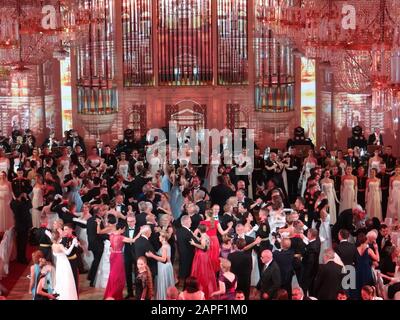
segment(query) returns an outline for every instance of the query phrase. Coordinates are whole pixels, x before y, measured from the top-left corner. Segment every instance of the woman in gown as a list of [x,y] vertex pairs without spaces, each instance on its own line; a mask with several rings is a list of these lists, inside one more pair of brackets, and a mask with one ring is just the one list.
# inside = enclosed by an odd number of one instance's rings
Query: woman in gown
[[211,297],[219,296],[219,300],[235,300],[235,293],[237,285],[237,279],[235,274],[230,271],[231,266],[231,262],[226,259],[221,259],[221,270],[220,275],[218,280],[219,286],[219,290],[212,293]]
[[118,173],[126,180],[128,178],[129,166],[129,161],[126,160],[126,156],[125,152],[121,152],[120,156],[120,160],[118,161],[117,168]]
[[380,258],[378,248],[376,242],[374,244],[374,250],[369,247],[367,236],[363,233],[360,233],[357,238],[357,245],[355,265],[356,283],[356,290],[352,292],[353,298],[357,299],[361,299],[361,290],[364,285],[374,285],[372,270],[371,266],[373,261],[378,262]]
[[7,178],[6,172],[2,171],[0,174],[0,233],[4,232],[14,226],[14,217],[10,207],[10,203],[12,199],[12,190]]
[[[256,287],[260,279],[259,263],[258,258],[257,252],[255,250],[251,250],[252,260],[251,284],[251,286],[252,286]],[[245,226],[244,224],[245,231],[245,235],[254,239],[255,241],[256,237],[256,233],[258,230],[258,225],[253,226],[253,224],[254,218],[252,214],[248,212],[247,212],[243,215],[245,222]]]
[[3,148],[0,148],[0,172],[5,172],[7,177],[8,177],[9,172],[10,168],[10,160],[6,157],[5,156],[5,152]]
[[37,288],[38,280],[40,274],[41,268],[44,264],[40,262],[45,261],[43,253],[39,250],[38,250],[32,253],[32,260],[33,264],[30,268],[30,278],[29,291],[30,291],[32,295],[32,299],[35,300],[35,296]]
[[220,154],[215,150],[213,150],[213,152],[210,158],[210,163],[206,179],[207,181],[207,187],[208,191],[211,191],[211,188],[217,185],[218,169],[221,162]]
[[[107,285],[110,273],[110,265],[111,245],[110,240],[104,240],[104,250],[101,258],[96,276],[95,283],[95,288],[101,288],[105,289]],[[100,226],[98,223],[97,232],[99,234],[110,234],[116,230],[117,218],[112,214],[108,214],[107,219],[106,227],[100,230]]]
[[88,239],[86,226],[87,224],[87,220],[92,216],[90,213],[90,205],[86,202],[82,207],[82,212],[77,214],[81,217],[77,218],[74,218],[74,222],[77,224],[76,231],[77,235],[79,239],[81,249],[83,251],[81,255],[83,266],[85,270],[90,270],[91,265],[94,259],[93,254],[88,248]]
[[57,164],[59,168],[59,176],[61,181],[64,181],[65,176],[69,174],[70,172],[70,158],[69,151],[67,147],[64,147],[62,150],[62,156],[58,159],[58,163]]
[[197,248],[196,249],[192,265],[191,276],[196,277],[200,285],[200,289],[204,292],[206,300],[209,299],[211,294],[217,290],[215,273],[216,272],[209,255],[208,251],[210,247],[210,238],[206,233],[207,229],[206,225],[200,224],[198,228],[200,232],[200,244],[195,243],[193,238],[190,243]]
[[51,270],[50,268],[43,267],[39,275],[37,282],[37,287],[36,292],[34,298],[34,300],[54,300],[58,298],[52,293],[52,292],[51,288],[48,288],[48,281]]
[[334,182],[330,177],[330,170],[325,170],[323,175],[324,177],[320,182],[321,186],[321,190],[323,191],[326,196],[328,200],[329,208],[330,222],[332,225],[336,223],[336,211],[337,211],[336,207],[336,203],[339,203],[336,193],[335,189]]
[[166,165],[164,169],[164,175],[162,176],[161,183],[161,188],[163,192],[169,193],[171,189],[172,186],[170,176],[174,169],[173,167]]
[[377,148],[374,152],[374,156],[369,159],[368,164],[368,176],[370,177],[372,167],[373,168],[375,168],[379,173],[379,167],[380,163],[384,160],[380,157],[380,150],[378,149]]
[[[217,231],[222,236],[229,233],[233,226],[233,222],[229,222],[227,230],[223,230],[219,222],[215,220],[214,216],[213,211],[210,210],[206,212],[206,220],[201,221],[199,225],[204,225],[206,228],[206,232],[209,238],[210,244],[208,252],[215,273],[219,271],[220,267],[220,263],[219,259],[220,255],[220,248],[219,241],[217,235]],[[198,235],[199,229],[194,232]]]
[[170,191],[170,200],[172,212],[174,219],[178,219],[180,217],[181,213],[181,208],[183,204],[184,198],[182,194],[183,191],[188,184],[184,176],[185,170],[181,168],[178,169],[178,173],[177,175],[174,171],[171,175],[172,187]]
[[54,243],[52,246],[53,255],[56,257],[56,262],[55,266],[56,272],[56,277],[55,292],[59,295],[58,300],[78,300],[77,291],[73,274],[70,263],[67,256],[78,243],[76,238],[74,238],[70,247],[71,248],[66,249],[62,244]]
[[346,170],[347,165],[347,161],[344,158],[343,152],[342,150],[338,150],[337,153],[336,166],[338,166],[338,168],[340,168],[341,175],[344,175]]
[[80,193],[81,180],[79,178],[79,174],[77,170],[76,169],[72,171],[71,176],[72,174],[72,179],[71,179],[65,183],[62,184],[63,187],[68,187],[69,189],[68,197],[69,201],[75,203],[76,207],[76,211],[79,212],[81,211],[83,203]]
[[341,196],[339,210],[339,214],[345,210],[348,209],[352,209],[357,203],[356,196],[357,198],[357,178],[351,174],[353,169],[349,165],[346,169],[345,175],[342,176],[341,181],[341,189],[340,194]]
[[389,200],[388,203],[387,216],[388,218],[392,218],[394,224],[396,224],[396,219],[398,223],[400,221],[400,168],[399,166],[395,168],[395,174],[390,180]]
[[382,206],[381,204],[382,198],[380,186],[380,179],[376,177],[378,171],[373,167],[370,171],[370,177],[367,181],[366,192],[366,213],[371,220],[374,216],[375,217],[382,221]]
[[153,287],[154,289],[151,271],[147,263],[146,257],[138,257],[137,260],[137,275],[135,281],[135,291],[136,289],[135,295],[137,300],[152,300],[153,296]]
[[35,182],[35,184],[32,190],[32,208],[31,212],[32,216],[32,227],[35,228],[39,228],[41,224],[41,216],[43,208],[44,202],[44,197],[43,199],[44,191],[43,179],[41,175],[36,175]]
[[[134,243],[135,239],[128,238],[122,235],[126,229],[123,228],[114,230],[110,235],[111,252],[110,259],[110,272],[106,288],[104,295],[104,299],[112,298],[115,300],[123,300],[123,290],[125,286],[125,275],[124,256],[123,251],[124,243]],[[100,225],[100,221],[98,221],[98,226]]]
[[311,175],[310,170],[318,165],[318,162],[314,155],[314,152],[311,148],[308,152],[308,157],[305,158],[303,164],[303,168],[302,173],[300,177],[301,181],[302,181],[301,196],[303,196],[307,188],[307,183],[308,179]]
[[155,259],[157,261],[157,265],[156,290],[156,300],[167,300],[167,289],[170,287],[175,285],[175,281],[173,267],[171,261],[171,248],[168,242],[169,238],[169,234],[166,232],[161,232],[159,238],[162,245],[156,255],[151,252],[147,252],[146,255],[149,258]]
[[317,228],[319,232],[319,237],[321,242],[321,246],[319,258],[319,263],[323,264],[323,260],[324,252],[325,250],[332,247],[331,225],[330,218],[331,215],[328,212],[329,204],[328,199],[323,199],[318,207],[317,211],[319,211],[319,220],[317,223]]

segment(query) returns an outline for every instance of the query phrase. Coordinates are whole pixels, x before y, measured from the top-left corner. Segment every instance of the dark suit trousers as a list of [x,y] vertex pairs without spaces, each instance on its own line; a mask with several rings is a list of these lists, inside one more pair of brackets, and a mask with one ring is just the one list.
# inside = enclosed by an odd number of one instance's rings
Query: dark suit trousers
[[27,261],[26,254],[26,249],[28,241],[28,236],[29,230],[25,230],[21,229],[23,230],[17,230],[16,232],[17,252],[17,260],[24,263]]
[[133,253],[127,252],[129,253],[125,252],[124,255],[125,270],[126,276],[126,282],[128,295],[133,295],[133,278],[132,274],[134,270],[135,260],[132,254]]
[[94,258],[90,270],[88,274],[88,280],[90,281],[91,285],[94,285],[94,283],[97,272],[99,265],[104,249],[103,245],[102,247],[90,250],[93,252]]
[[386,214],[388,202],[389,193],[389,189],[385,189],[387,190],[382,190],[382,214],[384,220],[386,218]]
[[76,256],[76,258],[69,260],[71,259],[68,259],[70,263],[74,278],[76,287],[77,293],[79,292],[79,266],[78,259]]

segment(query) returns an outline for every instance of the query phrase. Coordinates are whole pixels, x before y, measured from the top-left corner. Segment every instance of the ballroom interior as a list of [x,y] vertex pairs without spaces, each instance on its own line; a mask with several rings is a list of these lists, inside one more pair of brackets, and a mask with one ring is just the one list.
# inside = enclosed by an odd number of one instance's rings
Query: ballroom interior
[[380,128],[386,144],[392,144],[396,153],[398,148],[400,93],[400,46],[399,7],[397,1],[372,0],[353,0],[350,9],[346,7],[349,1],[317,0],[178,0],[47,0],[13,0],[3,1],[0,10],[0,128],[3,136],[9,136],[14,129],[31,129],[41,144],[52,130],[59,140],[65,131],[74,128],[89,144],[99,140],[115,145],[121,140],[125,129],[133,129],[136,137],[144,136],[149,128],[166,128],[171,120],[181,128],[235,129],[244,128],[254,129],[256,144],[261,147],[283,148],[293,135],[294,128],[301,126],[316,146],[345,148],[353,127],[360,124],[366,137],[376,128]]

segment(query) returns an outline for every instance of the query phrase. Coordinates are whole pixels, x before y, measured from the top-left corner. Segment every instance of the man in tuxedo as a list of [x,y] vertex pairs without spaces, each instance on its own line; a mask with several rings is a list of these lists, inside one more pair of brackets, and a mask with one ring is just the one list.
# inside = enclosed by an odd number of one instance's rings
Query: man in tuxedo
[[220,206],[220,214],[223,214],[222,210],[225,204],[229,197],[235,196],[235,194],[233,190],[225,184],[223,176],[219,175],[217,178],[217,186],[212,187],[210,192],[210,196],[212,205],[216,204]]
[[380,179],[380,186],[382,198],[381,199],[382,211],[383,221],[386,217],[387,209],[389,194],[390,180],[390,176],[387,172],[386,170],[386,166],[384,162],[381,162],[379,166],[379,172],[376,177]]
[[246,241],[243,239],[238,239],[235,246],[236,246],[237,250],[229,254],[227,258],[231,261],[231,272],[235,274],[237,278],[237,290],[243,291],[245,295],[246,299],[249,299],[251,282],[252,262],[252,257],[250,252],[243,250],[246,246]]
[[203,218],[199,213],[199,207],[195,204],[191,203],[187,206],[186,210],[186,214],[184,211],[181,216],[176,220],[175,225],[177,228],[181,227],[181,219],[184,215],[188,215],[191,219],[191,225],[190,230],[193,232],[197,229],[200,223],[203,219]]
[[191,224],[191,218],[187,215],[185,215],[180,218],[181,223],[181,227],[176,229],[177,245],[177,249],[180,257],[179,262],[179,270],[178,274],[179,280],[182,284],[185,282],[186,278],[190,276],[195,251],[195,247],[190,244],[191,240],[198,242],[192,231],[190,230]]
[[287,174],[288,188],[288,195],[290,203],[293,203],[296,199],[296,197],[298,193],[298,182],[300,175],[301,167],[302,169],[301,159],[297,154],[297,149],[293,146],[289,148],[289,156],[287,160],[288,162],[288,167],[285,168]]
[[269,250],[264,250],[261,254],[261,259],[263,266],[261,273],[261,277],[257,285],[257,289],[260,291],[261,299],[268,300],[272,300],[275,298],[277,291],[281,285],[281,273],[278,265],[273,259],[273,253]]
[[194,176],[192,179],[192,186],[190,190],[191,195],[193,199],[194,199],[197,193],[201,191],[205,193],[204,194],[203,200],[208,200],[209,196],[208,195],[208,190],[204,187],[200,184],[202,184],[201,180],[199,176]]
[[[126,216],[127,214],[127,209],[125,204],[124,203],[124,196],[122,192],[118,192],[115,197],[116,211],[120,212],[122,215]],[[122,228],[127,226],[126,220],[122,219],[118,219],[118,227]]]
[[199,211],[198,214],[203,216],[205,215],[206,207],[206,201],[203,199],[206,197],[206,193],[204,191],[200,190],[194,194],[194,203],[199,207]]
[[337,294],[339,290],[342,290],[342,282],[343,276],[342,271],[342,267],[334,262],[335,254],[334,250],[330,248],[325,250],[323,258],[324,263],[319,266],[318,272],[315,279],[314,285],[314,289],[315,297],[319,300],[336,300]]
[[386,171],[391,175],[393,174],[396,166],[396,159],[392,154],[392,147],[393,146],[389,145],[385,147],[385,152],[382,157],[384,162],[385,162],[386,167]]
[[138,208],[140,213],[136,215],[136,226],[137,230],[140,230],[141,227],[145,225],[146,225],[146,218],[148,214],[152,214],[151,211],[151,207],[145,201],[141,201],[140,203],[139,201]]
[[375,128],[373,133],[369,136],[368,141],[368,145],[382,146],[384,145],[383,140],[382,133],[381,135],[380,130],[379,128]]
[[378,235],[376,240],[378,247],[379,254],[381,258],[380,260],[382,261],[386,253],[386,248],[391,246],[393,245],[391,241],[390,232],[390,231],[389,227],[385,224],[381,224],[380,226]]
[[338,234],[340,229],[347,229],[352,236],[356,236],[358,231],[365,229],[365,225],[366,213],[360,205],[356,205],[353,209],[347,209],[341,212],[338,217],[336,224],[332,228],[332,238],[336,241],[338,241]]
[[104,160],[104,162],[107,166],[107,172],[109,176],[113,176],[115,174],[117,167],[117,159],[115,155],[111,152],[111,148],[109,144],[104,147],[104,151],[102,155],[101,156]]
[[259,210],[259,220],[258,224],[259,228],[256,232],[256,236],[262,239],[262,241],[259,246],[260,253],[261,252],[268,249],[272,251],[272,247],[269,240],[270,231],[270,226],[268,220],[268,212],[265,207]]
[[69,223],[64,226],[63,231],[64,232],[61,243],[66,249],[68,249],[72,246],[74,247],[73,248],[71,252],[67,255],[68,260],[69,260],[72,271],[74,277],[77,293],[79,292],[79,271],[78,258],[77,251],[78,243],[77,239],[75,235],[73,235],[74,228],[72,224]]
[[355,244],[351,243],[348,241],[350,234],[348,230],[344,229],[340,229],[338,235],[338,236],[340,243],[336,246],[335,250],[338,255],[341,259],[344,265],[353,265],[355,264],[356,254],[356,249],[357,251]]
[[29,195],[32,190],[31,181],[27,180],[29,179],[24,178],[24,171],[22,168],[18,168],[17,171],[17,176],[12,182],[12,190],[14,194],[14,195],[17,199],[21,194],[24,194]]
[[83,196],[82,197],[82,201],[85,202],[83,203],[92,201],[95,199],[100,195],[100,189],[101,179],[97,177],[96,176],[93,180],[93,187],[92,189],[88,191],[88,193]]
[[307,233],[308,242],[305,253],[303,257],[302,264],[303,270],[301,278],[300,284],[302,288],[306,293],[310,290],[312,290],[315,276],[318,270],[319,262],[319,257],[321,244],[318,233],[317,229],[309,229]]
[[105,234],[97,234],[97,225],[99,220],[101,230],[104,228],[103,218],[106,212],[105,208],[101,208],[97,206],[92,209],[92,217],[88,219],[87,224],[88,248],[93,253],[94,259],[88,274],[88,279],[90,282],[90,286],[94,288],[94,283],[98,268],[104,249],[104,241],[110,237]]
[[15,226],[17,249],[17,262],[24,264],[28,264],[28,261],[26,257],[26,249],[29,235],[29,231],[32,226],[32,220],[30,210],[32,207],[32,203],[24,192],[18,198],[11,201],[10,206],[14,214],[15,222]]
[[294,252],[291,248],[291,241],[288,237],[281,240],[281,250],[274,251],[273,256],[274,261],[278,264],[280,270],[281,278],[281,288],[285,289],[288,293],[290,295],[292,291],[292,280],[294,273]]
[[[133,298],[133,272],[136,265],[135,247],[133,243],[125,243],[124,248],[124,258],[126,278],[127,290],[127,295],[125,299]],[[128,228],[126,228],[124,236],[131,239],[135,238],[139,230],[139,229],[135,227],[136,219],[134,215],[127,215],[127,222]]]
[[[157,254],[156,253],[149,239],[150,239],[152,232],[151,228],[149,225],[145,225],[140,228],[140,230],[141,236],[136,240],[134,245],[135,249],[135,253],[136,259],[140,257],[146,257],[146,252],[151,252],[155,254]],[[153,279],[157,274],[157,261],[151,258],[147,258],[149,267],[151,271]]]
[[238,202],[238,206],[240,204],[247,210],[249,210],[253,202],[251,198],[246,197],[245,191],[241,189],[237,191],[236,192],[236,197]]

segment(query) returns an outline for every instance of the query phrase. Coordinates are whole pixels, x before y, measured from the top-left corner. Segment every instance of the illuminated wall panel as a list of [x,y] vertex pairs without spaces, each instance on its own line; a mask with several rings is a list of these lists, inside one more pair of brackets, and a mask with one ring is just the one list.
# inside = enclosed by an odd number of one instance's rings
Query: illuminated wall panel
[[123,60],[124,86],[128,87],[132,86],[153,85],[153,69],[152,32],[152,0],[123,0],[122,5],[123,48]]
[[72,117],[72,99],[71,76],[71,62],[69,57],[64,60],[60,61],[60,65],[61,87],[61,99],[62,121],[62,128],[63,132],[69,130],[73,128]]
[[247,6],[247,0],[218,0],[218,83],[222,85],[237,84],[246,84],[248,73],[248,51]]
[[211,5],[211,0],[201,0],[197,1],[189,0],[160,0],[158,3],[158,47],[159,45],[158,60],[159,68],[158,73],[158,77],[160,85],[203,85],[212,84],[213,79],[212,64],[213,57],[212,40]]
[[315,60],[311,59],[303,58],[301,60],[301,126],[304,128],[306,136],[312,140],[314,144],[317,144],[316,127],[316,69]]

